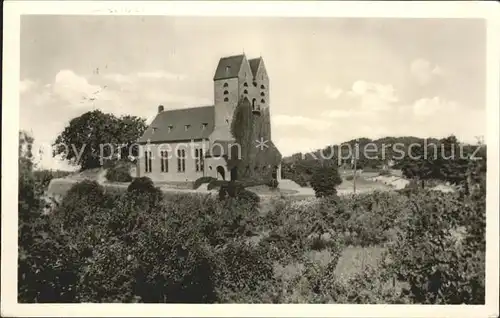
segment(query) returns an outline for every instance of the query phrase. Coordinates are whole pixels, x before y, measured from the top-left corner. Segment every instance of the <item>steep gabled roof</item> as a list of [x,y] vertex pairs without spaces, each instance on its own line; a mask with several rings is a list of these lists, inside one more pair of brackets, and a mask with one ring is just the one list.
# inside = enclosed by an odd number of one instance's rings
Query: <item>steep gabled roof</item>
[[[183,141],[200,139],[204,139],[208,138],[214,129],[215,119],[215,111],[214,106],[204,106],[202,107],[196,107],[181,109],[169,110],[158,113],[156,117],[138,141],[138,143],[144,143],[149,142],[153,143]],[[204,129],[203,124],[207,124]],[[186,125],[190,127],[186,130]],[[171,130],[168,129],[171,125]]]
[[262,59],[261,57],[258,58],[250,59],[249,62],[252,73],[254,77],[255,77]]
[[214,80],[226,79],[231,78],[237,77],[241,67],[244,57],[243,53],[242,55],[238,55],[234,56],[224,57],[220,59],[214,76]]

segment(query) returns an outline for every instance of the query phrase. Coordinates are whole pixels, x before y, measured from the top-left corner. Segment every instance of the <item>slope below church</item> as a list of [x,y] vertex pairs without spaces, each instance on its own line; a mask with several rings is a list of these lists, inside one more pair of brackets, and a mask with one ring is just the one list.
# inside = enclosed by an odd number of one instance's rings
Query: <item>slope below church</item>
[[140,155],[137,165],[137,177],[146,176],[157,182],[180,181],[193,181],[204,176],[208,176],[223,180],[265,179],[280,179],[282,155],[271,140],[271,126],[269,106],[269,78],[262,58],[247,59],[245,54],[220,58],[213,80],[214,86],[214,105],[170,110],[164,110],[163,106],[158,106],[158,114],[138,141],[140,148]]

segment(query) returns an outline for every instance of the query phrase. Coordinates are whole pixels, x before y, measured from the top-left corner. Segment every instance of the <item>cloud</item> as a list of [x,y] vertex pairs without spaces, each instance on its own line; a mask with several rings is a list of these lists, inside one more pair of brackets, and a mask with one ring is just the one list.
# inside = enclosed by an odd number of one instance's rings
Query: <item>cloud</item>
[[53,84],[46,85],[45,88],[49,90],[58,98],[59,98],[71,106],[79,108],[85,108],[92,104],[93,105],[95,101],[111,101],[116,100],[117,96],[112,92],[106,90],[106,86],[102,86],[94,84],[90,84],[86,78],[78,75],[70,70],[62,70],[57,73]]
[[372,95],[376,96],[382,100],[391,103],[397,102],[399,100],[395,93],[395,88],[391,85],[386,85],[378,83],[368,82],[359,80],[353,83],[351,91],[355,94],[359,96],[367,96]]
[[[61,70],[56,75],[53,83],[49,83],[36,92],[37,97],[48,96],[54,100],[46,101],[47,98],[42,99],[46,102],[62,102],[67,106],[79,109],[87,109],[98,108],[105,112],[110,112],[117,115],[124,114],[132,114],[141,115],[140,109],[136,105],[148,105],[153,109],[159,104],[163,104],[166,108],[203,105],[211,104],[212,100],[207,98],[191,95],[173,94],[165,90],[164,86],[147,83],[140,81],[143,79],[155,77],[168,76],[166,72],[151,73],[141,73],[131,76],[115,73],[105,75],[101,78],[96,79],[101,84],[90,83],[88,79],[70,70]],[[24,83],[21,90],[25,90],[29,84]]]
[[20,92],[21,94],[25,93],[29,91],[36,86],[36,83],[33,81],[29,79],[25,79],[20,81]]
[[469,141],[473,140],[473,136],[485,134],[487,123],[486,110],[474,108],[439,96],[429,98],[424,98],[416,100],[411,106],[411,113],[407,115],[408,121],[403,129],[408,132],[418,136],[418,134],[422,135],[438,137],[444,137],[453,134],[460,140]]
[[333,89],[330,85],[327,85],[325,88],[324,92],[327,97],[331,99],[336,99],[342,94],[342,90],[338,88],[337,89]]
[[331,110],[323,112],[322,114],[324,117],[335,118],[347,118],[353,115],[353,111],[347,110],[337,109],[333,109],[335,110]]
[[432,63],[424,59],[420,58],[412,61],[410,65],[410,71],[412,75],[415,79],[419,85],[424,86],[428,84],[432,81],[437,77],[444,75],[443,70],[437,65],[432,65]]
[[433,116],[439,114],[446,114],[451,116],[457,111],[459,107],[457,103],[453,101],[449,101],[437,96],[432,98],[424,98],[417,100],[413,103],[413,111],[414,115],[422,117]]
[[354,82],[350,90],[347,94],[348,97],[357,100],[356,106],[365,111],[370,112],[374,112],[391,110],[395,106],[399,99],[393,86],[388,84],[383,84],[359,80]]
[[[121,74],[110,74],[88,78],[68,69],[58,71],[52,82],[42,84],[31,80],[24,80],[20,82],[20,128],[32,132],[35,138],[35,148],[49,149],[51,144],[72,118],[79,116],[84,112],[96,109],[119,116],[124,114],[139,116],[151,120],[156,114],[158,104],[163,104],[166,109],[211,104],[212,100],[199,96],[179,93],[173,94],[168,91],[179,91],[175,85],[169,86],[166,90],[163,82],[158,83],[147,79],[162,76],[166,78],[165,74],[146,73],[132,77]],[[50,151],[46,151],[41,160],[44,167],[61,167],[61,163],[57,159],[51,158]],[[185,89],[190,92],[191,87]]]

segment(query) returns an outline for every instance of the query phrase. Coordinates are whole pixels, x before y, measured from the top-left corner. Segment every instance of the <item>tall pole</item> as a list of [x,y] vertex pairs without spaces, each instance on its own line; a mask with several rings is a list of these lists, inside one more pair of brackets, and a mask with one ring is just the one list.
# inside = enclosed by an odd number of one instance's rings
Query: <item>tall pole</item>
[[357,154],[358,142],[357,139],[355,143],[354,160],[354,167],[353,184],[353,193],[356,193],[356,185],[357,167]]

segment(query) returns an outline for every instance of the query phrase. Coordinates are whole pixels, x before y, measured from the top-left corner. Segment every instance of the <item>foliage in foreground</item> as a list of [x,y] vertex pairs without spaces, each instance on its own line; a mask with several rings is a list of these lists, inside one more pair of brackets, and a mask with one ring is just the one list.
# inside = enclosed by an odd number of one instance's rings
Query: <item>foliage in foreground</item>
[[342,183],[342,179],[340,176],[336,167],[330,167],[320,167],[316,169],[313,173],[311,181],[311,185],[315,192],[316,197],[321,197],[334,196],[337,192],[336,187]]
[[106,174],[105,176],[108,181],[115,182],[131,182],[133,178],[130,174],[130,165],[125,163],[116,163],[111,166],[111,167],[107,169]]
[[[274,209],[266,215],[259,215],[257,201],[239,196],[219,198],[208,195],[185,194],[163,195],[148,178],[136,178],[125,192],[109,192],[95,182],[84,181],[73,186],[59,206],[48,215],[42,214],[39,185],[35,181],[31,167],[23,161],[19,175],[19,227],[18,298],[20,302],[91,302],[214,303],[218,302],[283,303],[457,303],[479,304],[484,302],[485,211],[484,182],[470,195],[442,193],[415,189],[404,193],[380,192],[339,197],[328,197],[296,202],[281,198],[272,202]],[[364,270],[349,278],[341,278],[334,272],[344,247],[349,246],[387,246],[388,253],[383,263]],[[306,256],[316,252],[332,256],[326,265],[320,265]],[[410,288],[401,290],[391,286],[390,281],[396,278],[407,282]],[[258,242],[251,242],[257,233],[263,237]]]

